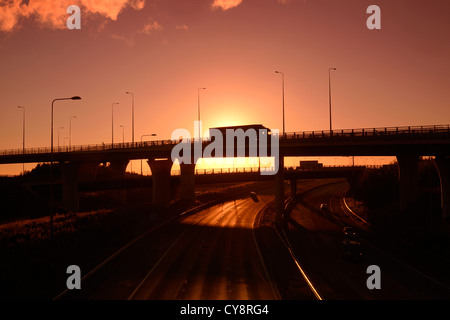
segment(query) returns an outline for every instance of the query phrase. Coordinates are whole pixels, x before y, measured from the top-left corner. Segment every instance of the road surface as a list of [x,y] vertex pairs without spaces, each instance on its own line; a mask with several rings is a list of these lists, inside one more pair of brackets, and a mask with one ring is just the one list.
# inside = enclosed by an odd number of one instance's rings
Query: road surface
[[[434,260],[429,256],[406,246],[397,240],[384,234],[359,228],[357,224],[353,224],[343,203],[342,198],[348,188],[347,181],[330,184],[305,192],[292,211],[288,234],[295,252],[304,268],[315,284],[324,299],[378,299],[391,300],[430,299],[450,299],[450,288],[448,284],[450,265],[447,261]],[[343,258],[343,226],[351,225],[357,229],[359,234],[359,240],[362,244],[363,254],[361,261],[350,261]],[[369,265],[379,266],[380,270],[381,289],[368,289],[366,282],[371,274],[366,273]],[[328,204],[328,211],[320,210],[320,203]]]
[[255,240],[254,225],[258,212],[273,199],[272,195],[258,194],[258,203],[248,197],[216,205],[205,210],[185,216],[174,223],[170,223],[148,234],[115,257],[82,283],[82,289],[64,294],[63,299],[91,299],[176,300],[180,299],[197,300],[221,300],[225,299],[240,300],[279,299],[278,292],[267,271]]

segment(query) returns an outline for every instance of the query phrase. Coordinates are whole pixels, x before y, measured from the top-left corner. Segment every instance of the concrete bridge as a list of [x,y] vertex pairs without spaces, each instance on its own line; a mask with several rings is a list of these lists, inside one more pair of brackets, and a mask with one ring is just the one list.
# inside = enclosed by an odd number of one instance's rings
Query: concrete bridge
[[[421,156],[433,156],[440,178],[442,215],[444,219],[450,218],[450,125],[434,125],[428,126],[373,128],[326,131],[291,132],[279,136],[279,169],[274,178],[277,207],[281,210],[284,198],[284,184],[285,178],[284,157],[327,156],[394,156],[398,159],[400,183],[400,206],[403,211],[418,195],[419,184],[417,166]],[[95,176],[99,164],[109,165],[117,179],[123,178],[129,161],[137,159],[146,159],[152,172],[153,196],[154,205],[168,206],[170,199],[170,179],[172,166],[171,151],[181,141],[159,140],[161,141],[92,145],[55,148],[52,154],[49,148],[32,148],[0,151],[0,164],[15,163],[32,163],[59,162],[62,168],[63,202],[64,207],[69,210],[77,210],[78,185],[80,172],[90,172]],[[194,197],[195,174],[195,164],[180,164],[181,198],[189,201]],[[205,139],[201,144],[202,151],[212,142]],[[248,155],[248,142],[243,151]],[[235,154],[241,151],[236,146]],[[194,150],[194,141],[191,141],[192,146]]]

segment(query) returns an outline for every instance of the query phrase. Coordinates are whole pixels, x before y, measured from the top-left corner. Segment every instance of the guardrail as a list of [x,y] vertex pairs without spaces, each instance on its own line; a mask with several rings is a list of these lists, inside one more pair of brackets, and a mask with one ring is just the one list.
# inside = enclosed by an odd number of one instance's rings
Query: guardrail
[[[395,127],[373,128],[331,130],[291,132],[284,134],[280,133],[279,136],[280,141],[294,141],[312,139],[329,139],[363,137],[404,137],[421,136],[425,135],[430,137],[440,133],[446,133],[450,134],[450,125],[431,125],[427,126],[413,126]],[[175,145],[181,142],[181,140],[158,140],[156,141],[147,141],[131,143],[131,142],[124,143],[106,144],[105,143],[99,144],[81,145],[57,147],[53,147],[53,153],[81,152],[102,151],[117,149],[128,149],[143,148],[155,146],[171,145]],[[3,150],[0,151],[0,156],[18,155],[27,154],[38,154],[51,153],[51,147],[40,147],[36,148],[22,148]],[[203,142],[208,142],[212,140],[207,138],[203,138]],[[188,142],[194,142],[194,140],[188,140]]]
[[310,139],[336,138],[341,137],[362,137],[401,136],[433,135],[440,133],[450,133],[450,125],[432,125],[430,126],[414,126],[394,127],[372,128],[349,129],[313,131],[295,132],[286,133],[284,137],[280,133],[280,139],[285,140]]
[[[118,149],[124,149],[143,148],[152,146],[173,145],[177,144],[179,141],[165,140],[160,140],[158,141],[135,142],[134,144],[130,142],[126,143],[104,144],[77,145],[69,147],[67,146],[53,147],[53,152],[56,153],[81,152],[98,151],[102,151]],[[0,156],[9,155],[36,154],[51,153],[51,147],[39,147],[37,148],[15,149],[4,150],[0,151]]]

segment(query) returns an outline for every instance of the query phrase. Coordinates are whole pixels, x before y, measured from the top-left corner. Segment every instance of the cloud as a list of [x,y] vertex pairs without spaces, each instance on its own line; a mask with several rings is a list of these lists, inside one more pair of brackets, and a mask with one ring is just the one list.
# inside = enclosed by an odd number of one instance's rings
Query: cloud
[[0,5],[0,31],[7,32],[11,31],[20,26],[20,22],[28,18],[34,17],[38,23],[44,26],[56,29],[61,29],[66,27],[66,21],[69,15],[66,12],[68,6],[73,5],[78,5],[81,9],[82,15],[87,14],[97,14],[115,21],[122,10],[128,6],[136,10],[141,10],[145,5],[145,0],[63,0],[59,1],[47,0],[30,0],[26,3],[21,0],[7,0]]
[[187,25],[183,24],[182,25],[178,25],[175,27],[177,31],[178,30],[187,31],[189,28]]
[[134,0],[136,1],[131,1],[130,5],[132,5],[130,6],[136,10],[140,10],[144,8],[145,4],[145,0]]
[[113,34],[110,36],[114,39],[119,40],[124,42],[129,46],[131,47],[135,45],[134,37],[128,37],[121,35],[117,34]]
[[156,21],[150,21],[146,23],[141,27],[141,28],[136,31],[135,31],[128,35],[114,34],[111,35],[112,38],[117,40],[122,41],[131,47],[135,45],[135,38],[137,34],[144,34],[149,35],[155,31],[163,30],[163,28],[161,24],[160,24]]
[[227,10],[238,6],[242,3],[243,0],[214,0],[212,7],[215,9],[219,8],[223,10]]
[[163,30],[162,29],[164,28],[156,21],[151,21],[147,23],[137,32],[142,33],[149,34],[153,31]]
[[0,6],[0,31],[4,31],[11,30],[17,23],[21,15],[22,10],[21,7],[21,0],[16,0],[18,1],[10,1]]
[[[225,11],[238,6],[244,1],[242,0],[214,0],[212,6],[213,9],[221,9]],[[288,4],[289,1],[290,3],[290,0],[275,0],[279,3],[284,5]],[[303,0],[304,2],[307,0]]]

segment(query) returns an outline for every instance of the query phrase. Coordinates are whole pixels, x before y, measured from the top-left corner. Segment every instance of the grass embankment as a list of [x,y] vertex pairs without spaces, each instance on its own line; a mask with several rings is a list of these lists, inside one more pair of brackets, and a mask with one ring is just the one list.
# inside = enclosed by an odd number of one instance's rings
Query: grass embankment
[[0,276],[1,288],[0,299],[50,299],[65,288],[65,282],[68,276],[65,271],[69,265],[77,265],[81,268],[82,274],[86,273],[126,242],[156,223],[149,211],[143,209],[137,210],[102,210],[84,213],[58,215],[54,217],[54,236],[51,240],[50,231],[50,217],[45,217],[32,220],[19,221],[0,226],[0,247],[3,255],[0,264]]

